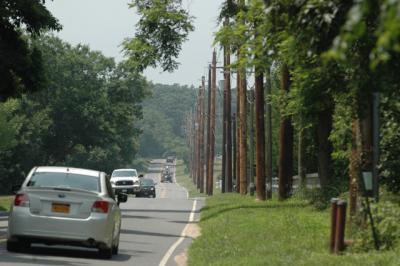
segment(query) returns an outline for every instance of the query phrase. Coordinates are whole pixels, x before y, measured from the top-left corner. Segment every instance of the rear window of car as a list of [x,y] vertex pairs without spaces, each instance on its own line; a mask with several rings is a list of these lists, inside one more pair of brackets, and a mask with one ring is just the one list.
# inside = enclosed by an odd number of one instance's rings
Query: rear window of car
[[35,172],[32,176],[27,185],[27,186],[32,187],[46,187],[69,188],[82,189],[87,191],[100,192],[100,182],[99,177],[93,176],[76,174],[70,173],[48,172]]
[[144,186],[150,186],[154,185],[154,183],[152,179],[143,179],[142,181],[141,179],[141,184]]
[[137,172],[133,170],[123,170],[119,171],[115,171],[112,173],[112,177],[130,177],[137,176]]

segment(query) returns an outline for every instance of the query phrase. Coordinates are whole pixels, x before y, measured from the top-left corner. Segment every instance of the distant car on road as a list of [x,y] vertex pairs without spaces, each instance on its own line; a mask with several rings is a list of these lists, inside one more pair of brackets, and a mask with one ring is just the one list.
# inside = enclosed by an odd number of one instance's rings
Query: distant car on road
[[110,183],[105,173],[92,170],[64,167],[35,167],[30,172],[20,188],[15,190],[16,194],[9,216],[7,239],[7,250],[12,252],[22,250],[30,247],[31,243],[43,243],[49,245],[56,244],[81,246],[93,248],[98,248],[101,257],[108,259],[118,252],[121,222],[121,212],[116,201],[127,202],[127,194],[119,194],[116,200]]
[[116,194],[120,193],[137,194],[140,190],[140,180],[137,172],[136,169],[115,169],[112,173],[110,181],[113,188]]
[[167,182],[171,183],[173,182],[172,178],[172,174],[169,172],[165,172],[163,173],[162,173],[161,177],[161,181],[162,183]]
[[174,163],[175,159],[175,157],[173,156],[168,156],[166,159],[166,163]]
[[151,197],[155,198],[156,196],[156,191],[155,187],[156,183],[152,180],[154,179],[147,178],[143,178],[140,182],[140,191],[137,196],[138,197]]

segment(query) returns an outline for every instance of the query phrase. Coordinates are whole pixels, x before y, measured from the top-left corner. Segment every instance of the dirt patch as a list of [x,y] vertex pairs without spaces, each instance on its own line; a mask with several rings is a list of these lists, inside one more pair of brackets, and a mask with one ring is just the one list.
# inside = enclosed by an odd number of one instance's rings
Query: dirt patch
[[200,227],[196,224],[189,224],[187,228],[186,229],[185,235],[194,239],[195,239],[201,235],[201,231]]
[[[200,227],[196,224],[189,224],[186,229],[185,234],[185,236],[195,239],[201,235],[201,231]],[[177,265],[180,266],[187,266],[187,261],[188,259],[187,254],[187,250],[184,251],[184,252],[176,256],[175,257],[174,259]]]

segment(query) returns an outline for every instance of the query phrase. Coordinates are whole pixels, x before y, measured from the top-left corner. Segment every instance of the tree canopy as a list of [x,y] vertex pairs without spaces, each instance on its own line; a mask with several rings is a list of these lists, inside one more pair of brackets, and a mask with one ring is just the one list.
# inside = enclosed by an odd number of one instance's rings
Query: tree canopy
[[35,37],[48,30],[60,30],[61,27],[56,18],[46,9],[44,0],[4,0],[0,2],[0,81],[0,102],[19,93],[38,90],[41,86],[43,81],[42,71],[43,65],[41,59],[40,49],[33,44],[28,36]]
[[164,71],[172,71],[176,69],[179,64],[176,60],[182,47],[182,43],[187,40],[188,34],[194,30],[193,19],[181,5],[181,0],[132,0],[130,7],[135,8],[140,18],[136,26],[135,36],[132,38],[127,38],[123,43],[125,54],[128,58],[129,64],[140,73],[148,67],[155,67],[159,65]]

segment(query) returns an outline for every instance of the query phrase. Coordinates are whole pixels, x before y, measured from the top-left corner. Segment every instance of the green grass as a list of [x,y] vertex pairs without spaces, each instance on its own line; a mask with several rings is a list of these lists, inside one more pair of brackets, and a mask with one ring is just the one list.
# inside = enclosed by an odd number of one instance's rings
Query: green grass
[[[192,180],[189,176],[189,174],[185,172],[185,165],[181,162],[183,161],[178,161],[176,167],[176,179],[179,184],[187,189],[189,193],[189,197],[191,198],[198,197],[203,197],[207,196],[203,193],[201,193],[197,190],[196,185],[193,184]],[[216,179],[220,174],[221,163],[219,163],[216,159],[216,162],[214,166],[214,182]],[[214,188],[213,192],[216,196],[216,194],[220,194],[220,190],[215,188],[215,181],[214,184]]]
[[292,200],[285,202],[272,201],[268,202],[255,202],[254,198],[241,196],[237,194],[220,194],[207,199],[207,203],[201,212],[201,219],[200,223],[202,235],[194,241],[189,250],[189,258],[188,265],[324,265],[400,265],[398,254],[399,250],[379,253],[375,252],[370,253],[348,254],[338,256],[330,255],[328,250],[329,230],[329,211],[319,212],[299,200]]
[[12,203],[14,197],[12,196],[0,196],[0,211],[9,211],[11,203]]

